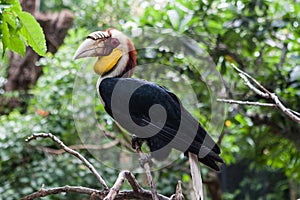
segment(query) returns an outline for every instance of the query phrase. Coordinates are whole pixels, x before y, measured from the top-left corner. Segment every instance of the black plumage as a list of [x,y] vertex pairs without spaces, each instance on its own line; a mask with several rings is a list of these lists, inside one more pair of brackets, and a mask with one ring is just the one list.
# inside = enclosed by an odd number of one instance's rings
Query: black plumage
[[218,155],[220,151],[219,147],[214,142],[204,129],[198,122],[182,105],[177,96],[164,88],[153,83],[141,80],[129,78],[105,78],[101,80],[98,88],[100,97],[104,103],[106,112],[111,116],[124,128],[139,138],[145,139],[153,157],[159,160],[166,159],[172,147],[185,153],[191,152],[198,155],[199,161],[218,171],[221,169],[215,162],[224,162]]

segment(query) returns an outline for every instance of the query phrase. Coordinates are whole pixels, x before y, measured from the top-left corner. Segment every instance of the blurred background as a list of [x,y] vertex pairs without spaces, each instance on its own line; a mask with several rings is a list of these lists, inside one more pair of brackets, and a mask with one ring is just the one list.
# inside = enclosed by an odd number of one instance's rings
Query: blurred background
[[[112,121],[97,98],[95,87],[97,76],[87,65],[93,66],[93,60],[74,62],[72,58],[77,48],[90,32],[115,27],[128,35],[138,47],[144,47],[138,51],[138,66],[156,62],[169,67],[159,72],[156,65],[142,69],[138,67],[136,76],[162,84],[169,71],[173,72],[170,76],[173,81],[187,80],[197,100],[195,104],[185,100],[190,112],[208,129],[215,140],[220,144],[222,151],[221,155],[226,164],[220,173],[216,173],[205,167],[201,167],[205,189],[205,199],[217,200],[244,199],[275,200],[300,198],[300,125],[293,121],[276,108],[222,104],[222,111],[213,110],[210,92],[215,83],[208,83],[203,80],[201,64],[189,62],[187,57],[180,54],[175,54],[165,46],[161,46],[154,40],[143,40],[135,30],[150,30],[162,34],[162,30],[169,34],[185,35],[196,41],[198,46],[213,60],[213,66],[221,75],[218,80],[226,90],[226,98],[247,101],[269,102],[251,92],[231,66],[232,62],[251,75],[269,90],[276,93],[287,107],[300,112],[300,0],[281,1],[277,0],[239,0],[231,1],[223,0],[187,1],[181,0],[149,1],[131,0],[123,1],[109,0],[105,1],[33,0],[25,0],[21,2],[23,10],[30,12],[42,26],[46,37],[48,51],[45,57],[41,57],[28,48],[23,58],[16,53],[5,52],[0,63],[0,199],[18,199],[40,189],[44,183],[47,188],[68,185],[78,185],[99,189],[98,181],[78,159],[61,151],[48,139],[35,141],[29,144],[25,142],[26,138],[36,132],[50,132],[56,135],[68,146],[74,145],[96,168],[111,186],[114,182],[119,171],[110,160],[100,162],[97,150],[79,148],[82,143],[92,145],[105,150],[106,157],[110,157],[110,143],[124,149],[131,145],[129,136]],[[169,196],[173,194],[178,180],[183,180],[183,191],[186,199],[190,199],[191,186],[188,162],[182,157],[169,165],[154,172],[155,181],[159,193]],[[96,116],[97,122],[91,120],[89,130],[85,133],[90,140],[84,140],[83,128],[75,124],[82,119],[89,119],[90,115]],[[58,194],[43,199],[89,199],[86,195]],[[222,124],[215,129],[211,123],[211,119],[221,111]],[[186,97],[186,90],[182,88],[172,88],[172,83],[169,87],[181,98]],[[91,91],[91,98],[80,99],[77,95],[77,91]],[[102,134],[104,130],[112,136],[94,141],[93,135]],[[135,174],[141,184],[147,187],[145,174]],[[113,155],[120,160],[125,159],[121,154]],[[215,95],[220,98],[224,97],[224,93]],[[1,55],[4,48],[0,45]],[[145,48],[154,46],[150,51]],[[123,188],[130,188],[127,184]]]

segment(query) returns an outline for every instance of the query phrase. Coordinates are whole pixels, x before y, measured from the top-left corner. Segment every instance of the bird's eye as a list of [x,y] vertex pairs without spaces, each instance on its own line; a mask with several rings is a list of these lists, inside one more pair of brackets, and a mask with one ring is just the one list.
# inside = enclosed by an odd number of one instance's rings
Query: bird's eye
[[111,39],[111,44],[113,47],[117,47],[120,43],[118,39],[114,38]]

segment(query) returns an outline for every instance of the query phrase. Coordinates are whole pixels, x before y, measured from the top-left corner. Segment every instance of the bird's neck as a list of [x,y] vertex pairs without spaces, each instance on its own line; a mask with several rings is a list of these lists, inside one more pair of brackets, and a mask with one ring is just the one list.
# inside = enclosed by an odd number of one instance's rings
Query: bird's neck
[[105,73],[101,75],[101,79],[111,77],[119,77],[117,78],[124,77],[130,77],[133,75],[136,65],[136,51],[132,42],[128,39],[126,48],[122,49],[122,56],[112,69],[106,73]]

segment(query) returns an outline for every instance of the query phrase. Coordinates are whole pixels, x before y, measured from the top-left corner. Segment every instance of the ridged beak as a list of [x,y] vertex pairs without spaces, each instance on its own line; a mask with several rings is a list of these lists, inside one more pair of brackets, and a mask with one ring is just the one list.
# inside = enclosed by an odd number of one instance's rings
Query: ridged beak
[[89,57],[93,57],[97,56],[97,46],[96,41],[89,38],[87,38],[79,47],[76,52],[73,58],[73,60],[80,58]]
[[80,45],[75,54],[73,58],[73,60],[80,58],[89,57],[107,56],[108,55],[112,52],[113,48],[114,47],[110,45],[110,40],[109,36],[106,35],[108,34],[100,31],[97,32],[91,33],[85,41]]

